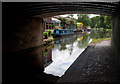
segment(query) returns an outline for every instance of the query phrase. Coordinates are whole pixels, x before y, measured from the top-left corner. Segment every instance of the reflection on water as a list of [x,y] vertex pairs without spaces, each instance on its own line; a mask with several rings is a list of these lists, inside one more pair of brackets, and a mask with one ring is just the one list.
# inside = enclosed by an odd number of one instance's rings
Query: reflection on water
[[98,31],[92,30],[90,33],[90,37],[93,39],[106,38],[111,38],[111,31]]
[[51,60],[52,58],[52,63],[48,66],[45,68],[44,72],[48,74],[52,74],[56,76],[60,76],[61,77],[70,66],[76,59],[84,50],[90,40],[90,39],[87,33],[84,33],[80,35],[75,35],[65,38],[55,41],[54,47],[53,47],[51,52],[52,57]]
[[45,46],[43,50],[44,62],[44,67],[46,67],[52,63],[53,62],[52,57],[52,49],[53,45],[48,45],[50,46]]
[[97,39],[100,38],[106,38],[111,37],[111,32],[100,31],[96,31],[92,30],[91,32],[88,32],[77,35],[75,35],[65,38],[60,39],[55,41],[54,47],[50,48],[53,50],[50,50],[52,57],[51,55],[51,60],[53,60],[49,63],[51,63],[49,66],[45,67],[45,68],[44,72],[48,74],[50,74],[61,77],[70,66],[77,58],[85,49],[87,46],[90,41],[91,43],[91,38]]

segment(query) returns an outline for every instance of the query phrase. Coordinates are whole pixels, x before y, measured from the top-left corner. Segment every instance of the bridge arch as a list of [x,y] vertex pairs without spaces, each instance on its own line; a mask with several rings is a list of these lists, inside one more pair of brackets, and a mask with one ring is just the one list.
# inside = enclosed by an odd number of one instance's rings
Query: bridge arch
[[15,16],[18,17],[23,16],[21,17],[26,16],[35,16],[41,18],[46,17],[50,17],[56,15],[64,14],[73,13],[80,13],[95,14],[99,14],[110,15],[114,14],[116,10],[117,10],[119,6],[119,2],[32,2],[26,3],[28,2],[21,3],[22,2],[18,3],[3,3],[3,13],[9,14],[15,17]]
[[64,14],[80,13],[93,14],[99,14],[108,15],[112,16],[112,47],[116,54],[116,58],[118,61],[119,64],[120,62],[120,51],[119,53],[120,46],[120,42],[119,44],[120,38],[120,34],[119,36],[120,28],[120,2],[38,2],[40,3],[34,2],[28,2],[30,3],[24,2],[25,3],[19,2],[21,3],[16,2],[10,3],[5,2],[3,3],[2,4],[2,13],[3,31],[3,55],[9,58],[11,58],[7,56],[14,53],[16,54],[17,53],[26,52],[30,50],[40,46],[44,43],[42,43],[43,38],[42,40],[43,23],[42,18],[54,16]]

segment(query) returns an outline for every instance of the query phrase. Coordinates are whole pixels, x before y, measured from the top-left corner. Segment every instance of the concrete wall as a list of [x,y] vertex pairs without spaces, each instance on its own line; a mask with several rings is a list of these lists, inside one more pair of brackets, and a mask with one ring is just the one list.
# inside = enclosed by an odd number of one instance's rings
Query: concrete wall
[[42,19],[36,18],[21,18],[17,19],[8,20],[10,19],[4,19],[3,22],[4,23],[3,26],[3,53],[6,53],[4,54],[9,53],[19,51],[30,48],[42,45],[43,44],[42,40],[43,41],[42,35],[43,29]]
[[120,10],[119,12],[114,15],[113,14],[112,21],[112,46],[114,53],[115,63],[116,61],[119,66],[120,62]]

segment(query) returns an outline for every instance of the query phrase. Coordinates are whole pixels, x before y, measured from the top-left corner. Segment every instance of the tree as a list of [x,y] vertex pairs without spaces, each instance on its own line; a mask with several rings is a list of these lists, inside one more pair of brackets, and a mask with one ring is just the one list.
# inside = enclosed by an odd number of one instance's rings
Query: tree
[[93,29],[94,27],[97,28],[101,28],[99,27],[106,28],[111,28],[111,17],[109,16],[99,15],[101,16],[98,16],[91,18],[91,24],[90,25]]
[[67,21],[66,18],[62,17],[57,17],[57,20],[58,18],[61,22],[61,24],[66,24]]
[[75,17],[73,17],[74,15],[73,14],[69,14],[68,17],[68,18],[72,18],[71,19]]
[[76,24],[76,19],[72,16],[75,16],[73,14],[69,14],[67,18],[70,18],[69,23],[73,25],[74,24]]
[[88,14],[77,14],[78,18],[77,22],[78,20],[78,22],[82,22],[84,26],[89,26],[91,22],[90,18],[89,18]]
[[103,15],[100,15],[100,27],[105,28],[105,22],[104,24],[105,20]]
[[69,23],[68,28],[73,29],[77,27],[77,25],[76,18],[72,17],[75,16],[73,14],[69,14],[67,17],[67,23],[68,25]]
[[94,27],[99,28],[100,26],[100,17],[98,16],[94,17],[91,18],[91,22],[90,26],[93,28],[96,28]]
[[106,28],[109,28],[110,30],[111,26],[111,17],[109,16],[105,16],[105,22],[106,26],[105,24]]

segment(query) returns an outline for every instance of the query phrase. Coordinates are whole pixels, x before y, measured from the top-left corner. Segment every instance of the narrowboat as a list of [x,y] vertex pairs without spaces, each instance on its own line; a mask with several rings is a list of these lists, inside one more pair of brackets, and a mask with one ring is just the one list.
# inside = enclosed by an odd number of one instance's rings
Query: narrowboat
[[74,33],[73,29],[55,29],[53,35],[54,37],[58,36],[62,36],[67,35],[74,34]]

